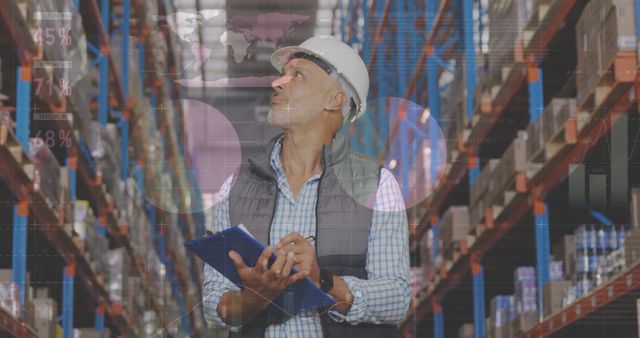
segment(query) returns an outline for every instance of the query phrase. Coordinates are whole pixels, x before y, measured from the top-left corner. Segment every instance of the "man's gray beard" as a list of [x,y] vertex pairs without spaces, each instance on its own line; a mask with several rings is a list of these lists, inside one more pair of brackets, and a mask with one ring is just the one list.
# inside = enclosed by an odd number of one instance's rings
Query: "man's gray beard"
[[[291,113],[287,112],[274,112],[272,107],[268,112],[268,123],[275,126],[282,127],[289,127],[302,124],[308,121],[302,118],[297,118],[291,119]],[[274,116],[279,114],[282,115],[277,118]]]

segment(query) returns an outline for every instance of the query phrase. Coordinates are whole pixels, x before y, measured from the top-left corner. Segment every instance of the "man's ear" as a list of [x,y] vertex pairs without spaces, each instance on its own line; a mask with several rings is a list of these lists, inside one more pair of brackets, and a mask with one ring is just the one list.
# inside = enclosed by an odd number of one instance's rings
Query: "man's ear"
[[338,89],[329,94],[329,98],[326,103],[324,108],[328,111],[333,111],[338,110],[341,112],[344,105],[346,101],[346,94],[341,90]]

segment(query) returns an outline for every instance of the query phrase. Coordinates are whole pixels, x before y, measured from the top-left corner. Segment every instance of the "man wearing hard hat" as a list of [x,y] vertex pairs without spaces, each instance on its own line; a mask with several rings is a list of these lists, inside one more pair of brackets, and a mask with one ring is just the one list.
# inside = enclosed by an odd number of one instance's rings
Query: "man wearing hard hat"
[[[407,221],[402,194],[395,178],[374,160],[349,150],[338,132],[346,122],[350,122],[365,114],[369,79],[366,66],[354,49],[332,37],[312,37],[299,46],[282,48],[272,55],[272,65],[283,74],[271,84],[274,89],[269,116],[269,122],[280,127],[285,131],[273,139],[225,182],[220,191],[214,215],[213,230],[220,231],[231,225],[244,224],[260,243],[269,243],[255,267],[247,266],[239,254],[231,251],[229,255],[236,266],[244,286],[241,290],[207,264],[205,271],[203,307],[206,321],[227,328],[243,337],[398,337],[396,326],[406,314],[410,301],[408,236]],[[266,313],[265,308],[290,285],[306,277],[335,299],[336,305],[330,308],[304,312],[290,318],[276,318]],[[266,262],[273,252],[277,260],[269,267]],[[293,267],[298,273],[289,275]]]

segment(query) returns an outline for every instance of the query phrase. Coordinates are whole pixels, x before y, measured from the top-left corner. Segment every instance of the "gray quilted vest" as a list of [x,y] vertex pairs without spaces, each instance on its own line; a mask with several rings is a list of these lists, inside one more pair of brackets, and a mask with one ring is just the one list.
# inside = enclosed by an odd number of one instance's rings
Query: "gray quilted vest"
[[[368,278],[365,267],[369,234],[373,213],[371,206],[375,198],[381,167],[373,160],[363,155],[350,151],[342,137],[337,136],[332,145],[323,146],[323,158],[324,170],[319,182],[316,210],[316,250],[319,266],[337,275],[348,275],[364,279]],[[280,138],[280,134],[264,146],[241,167],[229,194],[229,214],[231,224],[244,224],[253,235],[262,243],[269,243],[269,236],[275,211],[278,190],[276,174],[270,164],[270,157],[274,144]],[[399,337],[395,326],[364,323],[355,326],[347,323],[339,323],[330,318],[325,310],[320,312],[325,313],[320,316],[324,338],[359,337]],[[265,312],[255,317],[253,321],[243,326],[240,336],[246,338],[262,338],[269,323],[268,317]]]

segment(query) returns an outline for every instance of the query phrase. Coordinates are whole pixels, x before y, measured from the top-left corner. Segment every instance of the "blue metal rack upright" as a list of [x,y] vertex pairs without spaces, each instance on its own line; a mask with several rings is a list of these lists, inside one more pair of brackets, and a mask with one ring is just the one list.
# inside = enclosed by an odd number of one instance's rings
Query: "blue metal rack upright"
[[105,312],[105,308],[104,303],[100,303],[96,309],[95,312],[95,327],[97,331],[101,334],[104,334],[105,330],[105,318],[104,314]]
[[118,126],[120,129],[120,175],[122,180],[126,180],[129,176],[129,158],[128,154],[129,140],[129,111],[133,104],[130,100],[129,85],[129,64],[130,42],[130,28],[131,0],[122,0],[122,4],[123,12],[121,16],[112,14],[112,17],[120,22],[120,26],[110,34],[122,34],[121,59],[122,61],[120,78],[124,97],[120,112],[116,114],[118,121]]
[[474,338],[483,338],[486,336],[485,319],[485,298],[484,275],[483,267],[476,256],[471,256],[472,272],[473,296],[473,307],[474,329]]
[[26,294],[25,295],[26,285],[26,273],[27,237],[28,233],[27,229],[28,225],[29,201],[28,196],[20,196],[18,201],[14,208],[13,219],[12,274],[12,279],[13,283],[17,284],[19,291],[19,296],[20,304],[24,307]]
[[538,306],[538,314],[540,318],[543,318],[543,290],[545,286],[550,280],[550,247],[548,206],[542,200],[540,196],[537,196],[535,192],[532,193],[533,211],[535,220],[536,254],[536,276],[537,280]]
[[437,303],[433,304],[434,327],[434,338],[444,338],[444,318],[443,310],[441,305]]
[[[17,70],[16,107],[16,137],[26,151],[29,147],[30,112],[31,106],[31,82],[32,78],[31,61],[24,58]],[[24,51],[26,58],[30,58],[29,53]]]
[[74,291],[75,269],[75,260],[72,258],[63,269],[63,286],[62,316],[63,338],[73,338],[73,315],[74,311],[73,307],[74,301]]
[[[425,8],[425,27],[428,40],[426,62],[427,90],[428,98],[428,106],[430,118],[432,118],[436,121],[440,121],[440,94],[438,82],[439,64],[432,41],[434,21],[438,10],[438,3],[435,1],[427,1]],[[430,130],[429,137],[429,145],[435,145],[438,141],[437,134],[432,130]],[[436,177],[437,173],[437,169],[432,165],[430,177]],[[431,151],[435,157],[437,154],[437,147],[432,147]]]
[[[535,226],[536,248],[536,270],[538,298],[538,314],[541,319],[543,316],[543,290],[545,285],[549,282],[550,256],[549,222],[548,209],[547,205],[543,201],[544,196],[538,196],[537,192],[533,191],[531,199],[532,199]],[[528,81],[530,122],[532,123],[540,119],[544,110],[543,85],[543,75],[542,68],[538,65],[529,65],[527,76]]]
[[[466,97],[465,107],[466,117],[467,121],[471,121],[473,117],[474,107],[474,95],[476,87],[477,70],[476,59],[476,49],[474,41],[474,25],[473,10],[474,0],[463,0],[462,19],[462,27],[464,38],[464,53]],[[470,164],[469,179],[469,184],[472,185],[475,183],[480,172],[480,161],[476,161]]]

